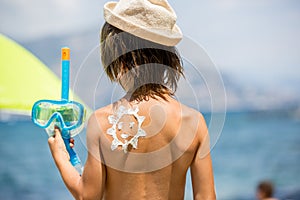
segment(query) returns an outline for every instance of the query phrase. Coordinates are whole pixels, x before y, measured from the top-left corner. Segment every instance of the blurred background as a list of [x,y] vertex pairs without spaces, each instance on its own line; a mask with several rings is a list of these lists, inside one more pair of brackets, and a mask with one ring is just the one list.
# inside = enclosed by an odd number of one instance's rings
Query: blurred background
[[[203,47],[217,68],[222,77],[227,99],[226,119],[222,133],[212,151],[216,188],[218,199],[230,200],[239,199],[255,199],[256,185],[262,180],[271,180],[276,188],[275,196],[284,199],[300,199],[300,57],[300,0],[222,0],[188,0],[182,1],[168,0],[178,15],[178,23],[184,35]],[[104,23],[102,7],[106,1],[94,0],[87,1],[79,0],[47,0],[43,1],[31,0],[24,1],[12,0],[0,0],[0,32],[20,44],[31,52],[60,78],[60,47],[67,46],[71,48],[72,69],[71,74],[71,87],[93,109],[101,106],[110,101],[110,89],[95,83],[90,87],[91,81],[97,81],[101,67],[98,54],[99,32]],[[61,179],[50,156],[47,143],[47,135],[40,129],[33,125],[29,117],[16,116],[0,110],[0,199],[72,199]],[[209,123],[211,109],[206,107],[207,89],[197,89],[204,82],[200,80],[191,82],[191,87],[204,97],[197,100]],[[84,161],[86,155],[84,144],[84,136],[80,136],[76,148]],[[192,199],[190,179],[187,179],[186,199]],[[31,90],[21,86],[20,90]],[[3,84],[0,89],[6,88]]]

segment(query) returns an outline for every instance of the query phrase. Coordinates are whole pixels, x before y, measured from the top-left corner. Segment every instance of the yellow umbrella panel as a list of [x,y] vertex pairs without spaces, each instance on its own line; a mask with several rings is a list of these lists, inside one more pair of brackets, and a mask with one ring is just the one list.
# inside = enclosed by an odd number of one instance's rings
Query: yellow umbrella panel
[[[61,85],[61,81],[56,75],[37,58],[24,48],[12,40],[1,34],[0,35],[0,111],[6,111],[10,113],[16,113],[30,115],[32,106],[35,102],[41,99],[49,99],[58,100],[60,99]],[[89,117],[91,110],[85,106]],[[75,97],[76,101],[82,102]],[[71,91],[71,97],[74,95]]]

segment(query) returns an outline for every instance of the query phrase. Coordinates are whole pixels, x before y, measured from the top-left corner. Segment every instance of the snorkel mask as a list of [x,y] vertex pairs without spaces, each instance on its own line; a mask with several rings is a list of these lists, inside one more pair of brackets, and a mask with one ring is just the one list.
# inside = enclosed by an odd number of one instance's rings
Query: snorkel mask
[[69,101],[63,100],[59,101],[51,100],[41,100],[36,102],[33,106],[32,111],[32,119],[35,124],[42,128],[44,128],[49,136],[53,136],[55,126],[59,127],[62,131],[63,130],[69,131],[70,136],[73,137],[79,133],[83,129],[85,117],[85,112],[84,107],[80,103],[73,101]]
[[69,81],[70,59],[70,48],[62,48],[62,84],[61,99],[60,101],[52,100],[40,100],[35,103],[32,108],[32,121],[41,128],[45,129],[49,137],[54,136],[54,130],[56,126],[60,128],[63,139],[67,150],[70,156],[70,162],[77,170],[81,175],[82,169],[81,162],[74,149],[70,147],[70,138],[75,136],[83,129],[84,125],[85,117],[86,113],[85,109],[83,105],[77,102],[73,101],[69,101]]

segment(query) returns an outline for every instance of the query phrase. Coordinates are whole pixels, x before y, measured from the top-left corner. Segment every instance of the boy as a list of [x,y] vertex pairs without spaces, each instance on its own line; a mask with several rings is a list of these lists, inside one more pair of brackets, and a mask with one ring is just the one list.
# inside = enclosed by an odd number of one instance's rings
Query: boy
[[117,81],[125,91],[126,95],[118,101],[95,111],[89,120],[87,130],[87,138],[88,156],[82,176],[80,176],[70,163],[68,154],[65,149],[59,130],[55,128],[55,137],[49,138],[49,145],[56,164],[67,187],[76,199],[146,199],[184,199],[184,195],[186,172],[190,166],[191,171],[194,199],[200,199],[215,200],[215,196],[213,176],[209,147],[209,138],[205,120],[199,112],[185,106],[173,98],[179,78],[183,73],[181,60],[175,46],[182,38],[181,32],[176,24],[176,15],[166,0],[121,0],[117,2],[108,2],[104,7],[104,14],[106,22],[102,28],[101,35],[101,60],[106,73],[112,81]]

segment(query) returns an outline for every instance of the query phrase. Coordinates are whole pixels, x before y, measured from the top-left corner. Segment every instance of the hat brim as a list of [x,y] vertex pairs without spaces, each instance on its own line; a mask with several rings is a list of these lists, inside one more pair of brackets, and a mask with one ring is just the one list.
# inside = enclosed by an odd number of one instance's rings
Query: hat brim
[[132,34],[143,39],[144,39],[160,44],[168,46],[174,46],[180,42],[182,38],[182,33],[179,27],[175,24],[175,25],[172,30],[162,29],[155,29],[141,26],[130,21],[129,21],[123,17],[113,12],[114,9],[117,3],[118,2],[109,2],[104,5],[104,17],[107,23],[108,23],[124,31]]

